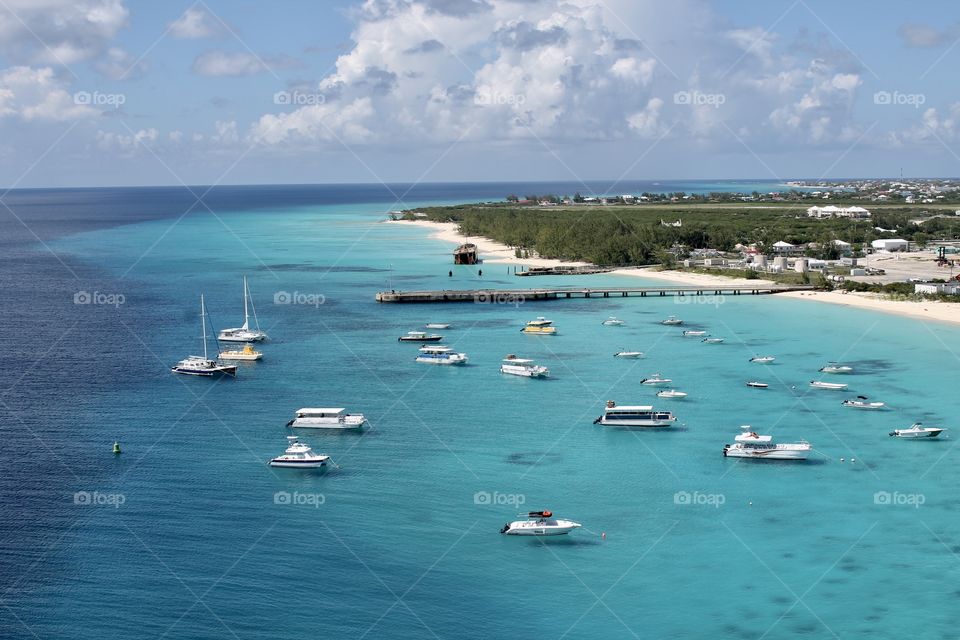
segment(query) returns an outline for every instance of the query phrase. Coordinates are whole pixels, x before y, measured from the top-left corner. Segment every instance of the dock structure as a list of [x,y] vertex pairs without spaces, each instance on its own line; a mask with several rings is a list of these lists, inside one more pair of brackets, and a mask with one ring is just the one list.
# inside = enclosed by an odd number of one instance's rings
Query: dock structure
[[376,294],[376,301],[383,303],[439,303],[448,302],[503,303],[511,304],[539,300],[581,299],[590,298],[632,297],[699,296],[714,295],[718,296],[765,295],[794,291],[812,291],[818,288],[811,285],[775,285],[771,286],[698,286],[694,287],[576,288],[445,290],[417,291],[381,291]]

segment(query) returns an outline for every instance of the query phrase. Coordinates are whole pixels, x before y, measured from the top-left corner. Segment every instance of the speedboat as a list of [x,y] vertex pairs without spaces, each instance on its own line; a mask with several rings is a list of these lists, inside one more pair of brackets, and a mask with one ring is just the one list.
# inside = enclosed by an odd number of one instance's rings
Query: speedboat
[[525,327],[521,331],[525,333],[545,335],[557,335],[557,329],[552,326],[552,321],[540,316],[534,320],[527,322]]
[[766,364],[774,362],[776,358],[773,356],[758,356],[750,358],[749,362],[754,363],[762,364]]
[[614,357],[630,359],[637,359],[643,357],[644,353],[639,351],[620,351],[616,353],[615,352]]
[[811,445],[803,440],[797,443],[774,444],[771,435],[759,435],[749,426],[742,426],[742,432],[735,437],[735,444],[724,444],[723,453],[724,457],[731,457],[784,460],[805,460],[811,450]]
[[657,392],[656,396],[662,398],[675,399],[681,399],[687,397],[688,393],[673,389],[668,389],[666,390],[662,390]]
[[672,315],[666,319],[660,322],[664,325],[679,325],[683,324],[683,320],[678,318]]
[[606,326],[620,326],[624,324],[624,321],[612,316],[605,320],[601,323]]
[[[244,294],[244,324],[240,327],[234,328],[222,329],[219,334],[219,340],[223,341],[238,342],[256,342],[261,341],[267,338],[267,334],[260,329],[257,316],[250,295],[246,277],[243,278]],[[254,318],[255,328],[251,330],[249,321],[250,317],[249,310],[252,309]]]
[[537,378],[548,377],[549,371],[547,367],[535,364],[533,360],[519,358],[511,353],[505,357],[500,366],[500,372],[502,373],[526,377]]
[[702,342],[708,344],[720,344],[724,342],[725,338],[713,337],[703,338]]
[[842,390],[846,389],[850,385],[841,383],[831,383],[820,381],[810,381],[810,388],[829,390]]
[[673,380],[668,378],[663,378],[660,373],[656,373],[651,376],[647,378],[642,379],[639,383],[643,385],[654,386],[670,384]]
[[519,520],[505,524],[500,533],[508,535],[537,536],[550,536],[565,535],[582,526],[580,523],[569,520],[555,518],[551,512],[546,510],[528,512],[526,520]]
[[248,343],[241,349],[221,350],[219,353],[219,358],[225,360],[255,361],[261,359],[263,354],[253,348],[252,344]]
[[344,408],[301,408],[295,412],[295,418],[287,423],[288,427],[327,429],[341,430],[360,429],[367,423],[363,414],[346,414]]
[[758,381],[748,381],[745,386],[756,388],[768,388],[769,384]]
[[451,325],[447,323],[429,323],[425,325],[426,329],[438,330],[449,329]]
[[464,353],[459,353],[455,352],[449,347],[441,345],[435,346],[427,346],[419,348],[419,355],[414,359],[417,362],[442,365],[461,365],[466,363],[469,357]]
[[297,436],[287,436],[288,446],[283,455],[271,459],[269,465],[273,467],[300,468],[316,468],[325,466],[330,456],[319,454],[315,454],[309,446],[303,443],[299,442]]
[[707,335],[707,332],[702,330],[686,330],[681,333],[685,337],[701,337]]
[[191,355],[177,363],[171,370],[175,373],[194,376],[211,377],[224,375],[235,376],[237,371],[237,366],[226,364],[208,357],[206,328],[207,328],[205,305],[203,296],[201,293],[201,316],[203,351],[203,357]]
[[433,342],[439,342],[444,336],[437,334],[430,334],[420,331],[410,331],[406,335],[398,337],[398,341],[405,342],[416,342],[420,343]]
[[888,435],[906,439],[927,438],[936,438],[945,430],[941,428],[935,428],[923,427],[921,423],[914,423],[909,429],[896,429]]
[[847,374],[853,371],[852,367],[835,363],[830,363],[818,370],[823,373],[836,374]]
[[670,427],[677,419],[670,411],[657,411],[651,406],[619,406],[613,401],[607,401],[603,415],[594,420],[594,424],[612,427]]
[[886,406],[884,402],[870,402],[866,396],[858,396],[857,399],[845,400],[842,402],[842,406],[855,408],[876,410],[884,408]]

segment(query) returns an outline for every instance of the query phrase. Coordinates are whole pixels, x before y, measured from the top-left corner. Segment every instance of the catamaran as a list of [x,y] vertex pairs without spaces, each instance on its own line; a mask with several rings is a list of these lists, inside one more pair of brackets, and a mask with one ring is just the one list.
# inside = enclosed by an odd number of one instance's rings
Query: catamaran
[[657,411],[651,406],[620,406],[611,400],[606,403],[603,415],[595,419],[594,423],[610,427],[671,427],[677,419],[670,411]]
[[442,365],[462,365],[467,363],[468,359],[467,354],[454,352],[450,347],[439,345],[437,346],[424,346],[419,349],[419,353],[415,360],[417,362]]
[[262,352],[255,350],[251,344],[247,343],[240,349],[220,350],[219,354],[219,358],[223,360],[254,361],[260,360],[263,356]]
[[367,423],[363,414],[353,414],[345,413],[345,408],[301,408],[295,412],[295,418],[287,423],[287,427],[294,427],[341,430],[353,430],[360,429]]
[[540,316],[535,319],[535,320],[527,322],[525,327],[521,331],[528,334],[551,335],[556,335],[557,331],[556,327],[552,326],[552,321]]
[[544,378],[549,376],[549,371],[547,367],[535,364],[534,360],[519,358],[511,353],[503,359],[500,368],[501,373],[509,374],[518,376],[536,378]]
[[[262,341],[267,338],[267,334],[260,329],[255,309],[252,302],[250,295],[246,277],[244,276],[243,280],[244,294],[244,322],[242,327],[222,329],[219,334],[219,340],[233,342],[257,342]],[[250,310],[253,309],[253,314],[255,329],[250,329]]]
[[208,357],[206,329],[207,325],[204,298],[201,293],[201,317],[203,352],[203,357],[191,355],[177,363],[171,370],[175,373],[186,375],[209,377],[224,375],[236,376],[237,365],[228,365]]

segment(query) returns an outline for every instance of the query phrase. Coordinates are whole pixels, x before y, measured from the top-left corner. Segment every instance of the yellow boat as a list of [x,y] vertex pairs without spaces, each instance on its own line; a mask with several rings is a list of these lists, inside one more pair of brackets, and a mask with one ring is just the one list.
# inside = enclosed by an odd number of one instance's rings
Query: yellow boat
[[556,327],[552,326],[552,321],[541,316],[535,320],[529,321],[521,331],[525,333],[545,335],[556,335],[557,331]]
[[251,344],[246,344],[242,350],[235,350],[221,351],[219,354],[219,358],[225,360],[232,360],[255,361],[262,358],[262,352],[256,351]]

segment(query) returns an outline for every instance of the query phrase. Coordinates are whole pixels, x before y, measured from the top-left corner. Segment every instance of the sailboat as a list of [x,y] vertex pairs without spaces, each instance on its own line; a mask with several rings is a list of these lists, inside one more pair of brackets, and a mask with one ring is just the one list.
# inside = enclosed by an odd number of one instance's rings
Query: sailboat
[[236,376],[237,366],[224,364],[217,360],[213,360],[208,357],[206,328],[207,324],[204,298],[201,293],[201,317],[203,348],[203,356],[189,356],[172,367],[172,372],[185,375],[202,376],[209,377],[223,375]]
[[244,276],[243,280],[244,290],[244,322],[242,327],[222,329],[219,334],[218,339],[222,341],[235,342],[257,342],[262,341],[267,338],[267,334],[260,329],[255,309],[253,307],[253,317],[256,329],[250,329],[250,310],[253,306],[249,291],[246,277]]

